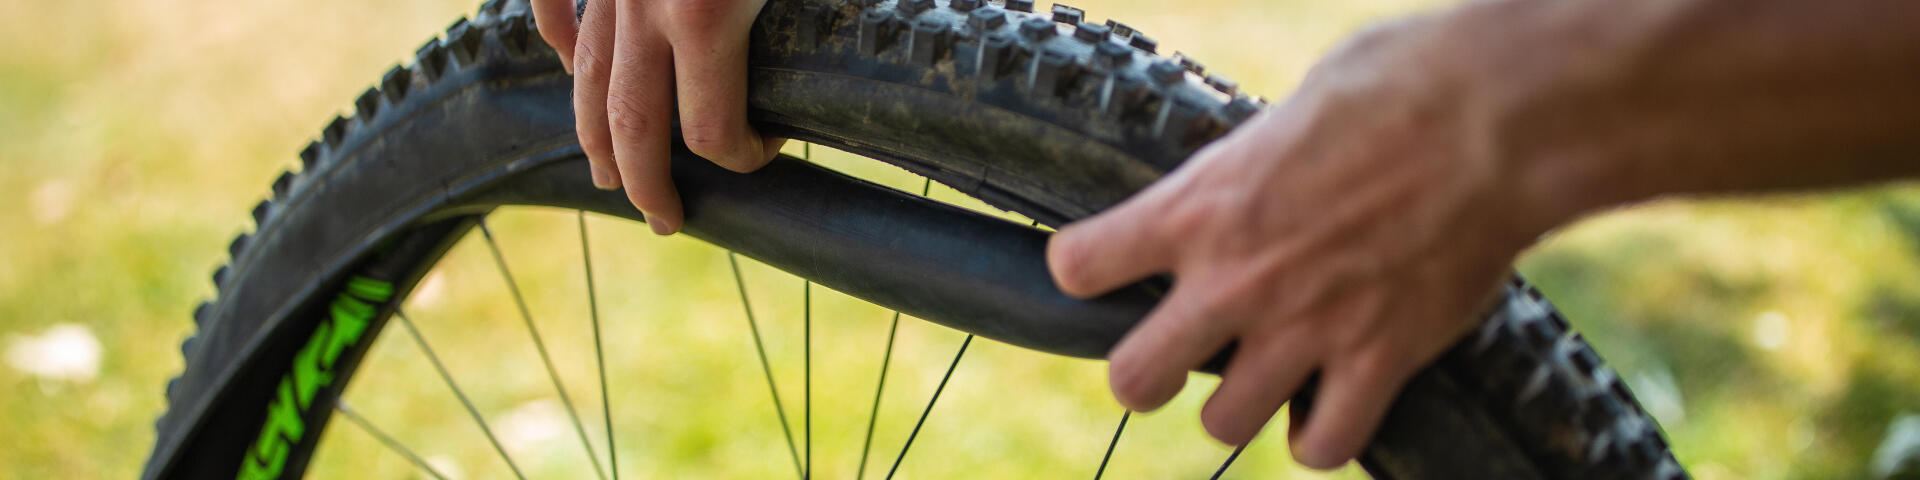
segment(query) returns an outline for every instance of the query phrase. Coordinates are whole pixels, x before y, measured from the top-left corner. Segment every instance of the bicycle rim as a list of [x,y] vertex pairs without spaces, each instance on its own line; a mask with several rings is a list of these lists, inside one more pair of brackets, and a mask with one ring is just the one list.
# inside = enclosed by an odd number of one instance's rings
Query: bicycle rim
[[[381,325],[436,259],[484,213],[501,204],[552,205],[634,217],[618,194],[589,194],[565,103],[568,81],[535,35],[523,5],[494,1],[422,49],[413,68],[397,68],[356,102],[361,114],[332,122],[303,156],[304,169],[275,181],[273,200],[256,207],[257,232],[232,243],[233,265],[215,274],[222,297],[196,314],[202,333],[183,347],[190,366],[168,393],[173,407],[159,423],[161,434],[146,476],[226,476],[245,469],[282,475],[301,471],[337,396]],[[765,132],[818,142],[899,165],[995,205],[1055,224],[1092,213],[1130,194],[1258,108],[1228,83],[1151,55],[1153,42],[1122,24],[1087,24],[1078,9],[1055,7],[1050,18],[1018,13],[1032,4],[962,2],[772,2],[756,27],[752,107]],[[1532,477],[1564,474],[1685,476],[1627,390],[1536,294],[1516,281],[1491,320],[1428,373],[1415,378],[1364,460],[1376,475],[1475,470]],[[1126,326],[1099,337],[1079,334],[1040,349],[1097,356]],[[1449,451],[1425,431],[1467,432],[1476,438]],[[676,178],[708,168],[690,159],[676,163]],[[718,235],[716,244],[747,249],[755,240]],[[688,230],[699,234],[702,213],[690,202]],[[1486,363],[1503,366],[1491,374],[1462,377]],[[1000,22],[978,12],[997,8]]]

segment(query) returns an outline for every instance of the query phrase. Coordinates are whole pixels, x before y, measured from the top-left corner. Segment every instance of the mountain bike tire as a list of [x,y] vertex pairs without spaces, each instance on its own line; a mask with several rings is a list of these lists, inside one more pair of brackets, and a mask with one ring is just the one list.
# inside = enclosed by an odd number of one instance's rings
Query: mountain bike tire
[[[301,169],[276,178],[269,198],[252,209],[257,228],[230,243],[231,261],[212,275],[219,294],[194,312],[198,333],[181,345],[186,369],[166,387],[169,409],[156,423],[157,439],[143,478],[301,477],[335,401],[388,316],[432,264],[491,207],[502,205],[559,205],[639,219],[619,194],[592,191],[573,131],[568,77],[539,37],[524,1],[491,0],[470,20],[461,20],[419,50],[414,65],[394,68],[356,101],[357,115],[333,120],[301,155]],[[1058,226],[1101,210],[1134,193],[1260,109],[1262,104],[1190,59],[1160,57],[1153,39],[1119,22],[1090,23],[1082,11],[1061,5],[1039,14],[1030,0],[770,0],[754,26],[750,60],[750,115],[762,131],[848,150],[898,165],[1003,208]],[[1378,478],[1687,478],[1658,428],[1621,380],[1539,294],[1516,276],[1480,326],[1408,382],[1360,461]],[[1104,334],[1022,337],[964,323],[956,328],[1053,353],[1100,357],[1126,326]],[[718,170],[682,151],[676,153],[675,177]],[[703,212],[690,200],[687,230],[699,235]],[[781,159],[760,176],[805,168]],[[721,232],[708,239],[723,246],[745,245]]]

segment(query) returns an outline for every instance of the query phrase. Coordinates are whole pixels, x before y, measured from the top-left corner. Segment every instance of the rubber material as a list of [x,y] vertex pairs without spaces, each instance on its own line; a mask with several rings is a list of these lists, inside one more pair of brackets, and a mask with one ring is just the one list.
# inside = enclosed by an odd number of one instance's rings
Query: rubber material
[[[893,310],[1006,343],[1061,355],[1099,359],[1159,300],[1147,286],[1133,286],[1091,301],[1076,300],[1057,290],[1044,266],[1046,232],[856,179],[789,157],[781,157],[751,176],[734,174],[678,149],[672,171],[688,215],[685,234]],[[579,172],[572,163],[555,163],[532,169],[472,201],[500,205],[541,205],[597,211],[626,211],[629,219],[642,220],[623,194],[578,188]]]
[[[360,114],[328,123],[321,140],[302,152],[302,171],[275,180],[272,199],[253,209],[259,228],[229,245],[234,261],[215,272],[220,297],[195,311],[200,333],[183,348],[189,366],[169,388],[170,411],[161,419],[146,478],[231,476],[260,428],[272,385],[284,373],[298,342],[314,332],[317,301],[349,274],[376,275],[405,292],[475,217],[497,204],[565,205],[630,216],[631,208],[587,187],[566,101],[570,81],[536,35],[524,3],[494,1],[420,50],[415,66],[394,69],[356,102]],[[1217,76],[1203,78],[1197,61],[1155,57],[1156,43],[1121,23],[1090,23],[1078,9],[1053,9],[1048,16],[1032,15],[1031,3],[933,2],[812,2],[773,0],[756,24],[752,46],[751,105],[763,131],[821,143],[895,163],[1008,209],[1057,225],[1110,206],[1171,169],[1194,150],[1258,110],[1259,104]],[[1658,431],[1621,382],[1535,292],[1516,279],[1482,327],[1409,382],[1362,461],[1372,474],[1392,478],[1685,478]],[[811,228],[803,218],[787,225],[735,221],[730,228],[786,234],[826,232],[803,243],[831,245],[904,232],[869,229],[880,222],[848,222],[845,228]],[[707,201],[689,197],[688,231],[748,251],[747,240],[721,228],[725,201],[749,201],[720,188]],[[1073,344],[1092,335],[1034,339],[1022,345],[1066,354],[1104,347]],[[311,405],[308,424],[323,428],[342,379]],[[287,472],[299,473],[317,433],[300,440]],[[684,185],[699,161],[680,158],[675,178]],[[336,367],[345,379],[372,336]],[[849,263],[833,259],[814,265],[824,271]],[[926,312],[929,318],[956,317],[955,312]]]

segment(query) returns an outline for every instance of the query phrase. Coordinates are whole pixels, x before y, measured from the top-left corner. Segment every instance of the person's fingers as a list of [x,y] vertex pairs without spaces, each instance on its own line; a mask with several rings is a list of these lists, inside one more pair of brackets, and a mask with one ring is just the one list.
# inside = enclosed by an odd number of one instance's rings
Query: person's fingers
[[589,159],[593,183],[598,188],[610,190],[620,188],[621,181],[614,159],[613,142],[607,122],[607,103],[608,85],[612,72],[616,19],[615,0],[589,1],[579,32],[579,40],[573,47],[574,82],[573,103],[577,133],[582,149]]
[[1165,203],[1174,200],[1160,191],[1172,188],[1166,179],[1110,210],[1063,227],[1050,237],[1047,248],[1048,266],[1056,284],[1064,293],[1081,298],[1094,296],[1138,280],[1151,274],[1165,271],[1173,265],[1176,248],[1170,236],[1182,227],[1165,215]]
[[1118,400],[1129,409],[1143,412],[1155,409],[1174,397],[1183,387],[1189,370],[1198,366],[1223,348],[1234,334],[1230,324],[1212,316],[1207,290],[1185,284],[1176,286],[1170,295],[1116,345],[1109,358],[1110,386]]
[[680,2],[671,34],[679,116],[683,140],[692,152],[730,170],[750,173],[772,158],[764,149],[766,144],[747,122],[747,67],[748,33],[758,9],[755,1],[745,5],[731,5],[724,2]]
[[1257,340],[1243,337],[1236,354],[1222,376],[1222,382],[1203,407],[1201,414],[1203,426],[1217,439],[1230,445],[1243,445],[1259,433],[1283,404],[1294,394],[1316,366],[1315,361],[1319,356],[1318,338],[1298,328],[1284,328],[1272,336]]
[[670,177],[670,139],[674,73],[672,69],[672,53],[669,44],[647,25],[645,1],[622,1],[617,16],[619,34],[614,47],[611,80],[604,106],[613,144],[614,158],[629,200],[642,211],[650,228],[657,234],[666,235],[678,230],[682,221],[681,203]]
[[1326,374],[1322,376],[1304,428],[1291,444],[1294,458],[1305,466],[1323,470],[1335,468],[1358,456],[1382,421],[1398,390],[1412,372],[1381,355],[1360,355],[1347,357],[1364,360],[1333,363],[1327,366]]
[[574,0],[531,0],[531,10],[535,17],[537,28],[544,41],[554,48],[561,60],[565,69],[570,75],[573,71],[573,53],[578,31]]

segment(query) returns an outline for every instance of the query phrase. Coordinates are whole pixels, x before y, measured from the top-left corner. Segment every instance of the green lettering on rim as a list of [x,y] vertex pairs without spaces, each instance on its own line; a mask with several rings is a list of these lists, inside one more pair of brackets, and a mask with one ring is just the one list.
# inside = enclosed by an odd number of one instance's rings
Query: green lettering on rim
[[346,349],[358,343],[377,310],[376,306],[390,300],[394,287],[388,282],[354,275],[329,306],[328,313],[295,357],[290,371],[283,376],[276,389],[276,395],[267,408],[267,418],[257,439],[249,449],[237,478],[245,480],[278,478],[284,470],[287,457],[308,431],[304,422],[318,392],[331,385],[335,377],[334,367],[337,359]]

